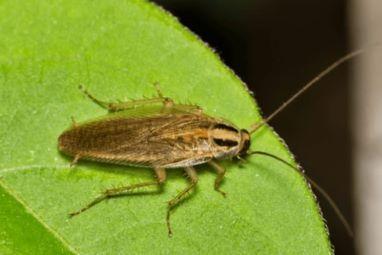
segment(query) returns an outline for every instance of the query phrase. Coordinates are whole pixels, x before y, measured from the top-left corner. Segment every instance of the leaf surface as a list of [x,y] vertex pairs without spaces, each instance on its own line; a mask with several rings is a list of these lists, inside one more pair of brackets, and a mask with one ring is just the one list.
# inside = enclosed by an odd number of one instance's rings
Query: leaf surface
[[[81,162],[73,169],[69,168],[70,159],[57,151],[57,136],[71,125],[71,115],[80,122],[107,114],[105,110],[88,100],[77,88],[81,83],[101,99],[108,101],[135,99],[156,96],[153,82],[159,82],[163,94],[180,103],[191,103],[201,106],[208,114],[229,120],[244,129],[260,119],[256,104],[243,83],[228,69],[211,49],[164,10],[148,2],[135,0],[116,1],[20,1],[2,0],[0,4],[0,143],[2,150],[0,154],[0,254],[66,254],[292,254],[329,254],[331,250],[326,229],[313,195],[301,176],[281,163],[261,156],[253,156],[240,166],[234,162],[223,162],[228,171],[222,189],[229,194],[226,199],[212,189],[215,175],[209,167],[198,167],[200,181],[195,192],[173,212],[172,219],[174,236],[168,239],[165,218],[167,201],[186,185],[181,169],[168,171],[168,180],[161,193],[147,187],[136,195],[126,196],[100,203],[77,217],[69,219],[68,213],[81,208],[104,189],[153,179],[152,170],[86,162]],[[292,162],[292,156],[277,136],[268,128],[262,128],[252,139],[252,149],[266,151]]]

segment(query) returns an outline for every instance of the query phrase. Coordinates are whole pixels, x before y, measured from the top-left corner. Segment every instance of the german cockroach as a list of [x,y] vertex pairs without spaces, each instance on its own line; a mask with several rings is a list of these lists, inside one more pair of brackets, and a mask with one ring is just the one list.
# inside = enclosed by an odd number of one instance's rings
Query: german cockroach
[[[157,179],[153,181],[145,182],[122,187],[108,189],[83,208],[70,214],[71,216],[78,215],[104,199],[125,194],[136,188],[163,184],[166,179],[166,170],[176,168],[184,168],[186,173],[190,180],[189,185],[168,202],[168,206],[166,219],[169,235],[172,234],[170,219],[171,210],[197,185],[198,177],[194,166],[207,163],[216,170],[217,174],[214,185],[215,190],[226,196],[220,188],[226,170],[218,164],[220,160],[246,157],[255,154],[270,157],[280,161],[302,174],[310,184],[318,190],[330,203],[347,229],[351,233],[349,225],[329,196],[321,188],[298,169],[277,156],[261,151],[250,151],[251,136],[258,130],[272,119],[293,101],[325,75],[344,62],[363,52],[359,50],[351,53],[339,59],[308,83],[268,117],[246,129],[239,128],[228,121],[210,116],[204,113],[200,107],[188,105],[177,104],[171,99],[163,96],[157,86],[158,97],[121,103],[109,103],[98,100],[81,86],[81,90],[94,102],[112,112],[106,117],[81,124],[73,122],[73,126],[61,134],[58,139],[59,150],[66,154],[74,157],[72,166],[80,159],[125,165],[140,166],[154,169]],[[149,106],[145,112],[138,112],[139,106]]]

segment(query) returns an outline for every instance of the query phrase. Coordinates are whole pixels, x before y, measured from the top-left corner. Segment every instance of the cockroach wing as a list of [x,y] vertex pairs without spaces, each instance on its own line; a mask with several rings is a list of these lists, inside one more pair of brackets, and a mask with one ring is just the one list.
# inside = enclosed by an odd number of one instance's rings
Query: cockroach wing
[[86,159],[113,163],[146,167],[164,167],[168,168],[189,166],[204,163],[212,158],[212,153],[208,137],[208,128],[216,124],[216,119],[202,114],[198,114],[176,111],[163,111],[163,107],[142,111],[142,109],[131,110],[110,114],[103,118],[77,125],[66,131],[59,138],[59,149],[66,154],[76,157]]

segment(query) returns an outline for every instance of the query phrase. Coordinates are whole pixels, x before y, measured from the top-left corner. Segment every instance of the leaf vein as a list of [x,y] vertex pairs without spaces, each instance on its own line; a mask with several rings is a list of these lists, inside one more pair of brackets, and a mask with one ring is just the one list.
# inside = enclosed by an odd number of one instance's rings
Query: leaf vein
[[15,191],[11,189],[8,185],[5,184],[4,180],[0,178],[0,186],[9,193],[10,197],[11,196],[24,207],[26,211],[32,215],[43,227],[55,237],[58,241],[62,243],[62,245],[68,249],[68,250],[74,254],[80,254],[74,247],[70,245],[68,241],[66,240],[60,235],[56,231],[43,221],[41,217],[39,217],[37,213],[24,201],[19,197]]

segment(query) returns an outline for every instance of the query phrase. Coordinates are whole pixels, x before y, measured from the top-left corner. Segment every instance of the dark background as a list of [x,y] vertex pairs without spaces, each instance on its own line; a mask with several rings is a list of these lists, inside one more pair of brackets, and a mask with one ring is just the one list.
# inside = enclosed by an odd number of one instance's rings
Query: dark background
[[[346,0],[227,0],[154,0],[177,17],[188,27],[218,52],[225,63],[235,71],[254,93],[256,99],[266,116],[323,69],[348,51],[348,32],[346,10]],[[271,124],[289,146],[299,162],[307,171],[308,175],[314,179],[331,195],[353,226],[352,180],[350,122],[350,79],[351,65],[345,65],[333,72],[276,118]],[[353,240],[347,234],[343,226],[325,200],[319,197],[320,204],[329,228],[331,240],[337,254],[355,254]]]

